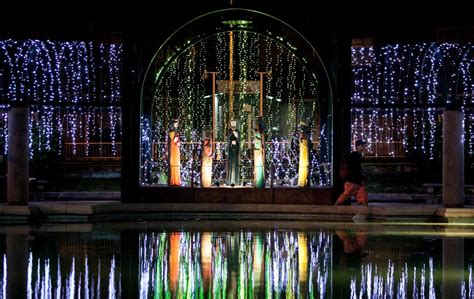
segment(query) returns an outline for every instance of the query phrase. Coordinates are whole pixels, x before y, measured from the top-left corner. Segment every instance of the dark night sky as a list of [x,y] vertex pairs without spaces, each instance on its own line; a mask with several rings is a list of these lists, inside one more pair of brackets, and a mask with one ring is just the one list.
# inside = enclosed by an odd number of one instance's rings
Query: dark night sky
[[[166,35],[188,20],[203,13],[217,9],[230,7],[229,0],[171,1],[165,5],[163,1],[154,2],[140,0],[134,1],[64,1],[59,4],[48,4],[48,0],[27,4],[21,1],[10,1],[2,4],[2,18],[0,18],[0,38],[10,37],[19,38],[28,37],[60,39],[101,39],[116,36],[120,37],[125,31],[144,38],[151,32]],[[441,5],[434,5],[434,0],[425,4],[419,1],[378,1],[372,4],[362,1],[333,1],[322,3],[299,0],[284,1],[266,0],[234,0],[234,7],[252,8],[271,14],[288,22],[298,29],[308,32],[329,31],[336,27],[341,31],[357,37],[367,35],[375,36],[380,39],[389,41],[396,40],[433,40],[436,36],[436,27],[474,27],[474,19],[466,1],[446,1]]]

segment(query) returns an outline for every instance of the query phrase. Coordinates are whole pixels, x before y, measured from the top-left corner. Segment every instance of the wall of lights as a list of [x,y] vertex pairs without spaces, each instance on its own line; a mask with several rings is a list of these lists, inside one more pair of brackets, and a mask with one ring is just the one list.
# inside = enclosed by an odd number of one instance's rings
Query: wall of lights
[[474,44],[424,43],[423,44],[387,45],[380,48],[352,48],[352,55],[352,131],[353,141],[359,138],[366,139],[369,143],[370,155],[382,157],[396,157],[415,156],[435,160],[439,159],[442,151],[442,114],[444,106],[455,103],[459,103],[465,114],[465,142],[467,155],[472,157],[474,153],[474,114],[472,113],[474,88],[473,78],[474,74]]
[[120,154],[117,143],[121,143],[121,71],[122,45],[74,41],[70,42],[60,42],[33,40],[18,41],[14,40],[0,40],[0,153],[7,154],[8,134],[7,120],[9,105],[23,102],[30,105],[30,158],[49,152],[61,154],[67,150],[72,156],[79,153],[83,156],[94,155],[102,151],[100,143],[108,143],[111,156]]
[[252,133],[248,128],[254,128],[254,121],[259,114],[260,80],[258,71],[269,72],[263,76],[264,115],[266,139],[266,169],[267,187],[272,180],[276,186],[296,186],[298,170],[298,124],[303,120],[309,124],[312,131],[312,156],[311,175],[312,185],[328,185],[331,181],[330,164],[327,155],[320,155],[322,146],[327,146],[324,124],[317,123],[320,118],[319,98],[316,83],[301,61],[277,40],[263,35],[247,31],[233,31],[233,48],[230,49],[230,32],[224,32],[194,44],[172,61],[167,69],[158,71],[159,77],[154,88],[151,119],[142,118],[142,174],[141,181],[143,185],[161,185],[167,182],[168,165],[166,148],[168,131],[174,118],[178,118],[182,141],[181,152],[181,180],[185,186],[199,185],[200,155],[203,130],[212,128],[212,109],[211,76],[205,76],[206,71],[217,71],[216,79],[217,91],[217,141],[213,172],[213,183],[221,185],[225,184],[226,172],[226,159],[227,125],[229,121],[229,67],[230,51],[233,51],[233,114],[238,124],[241,143],[241,181],[248,186],[252,184],[253,170],[253,153],[251,146]]
[[[8,135],[7,118],[10,103],[26,102],[31,106],[30,127],[30,158],[45,152],[80,154],[85,157],[107,144],[109,155],[120,157],[121,127],[121,45],[104,43],[0,40],[0,154],[7,154]],[[459,102],[465,114],[465,142],[467,155],[474,156],[474,115],[471,111],[474,104],[474,44],[425,44],[387,45],[380,48],[352,48],[352,139],[362,138],[369,142],[369,154],[378,157],[401,157],[420,155],[432,160],[440,158],[441,145],[442,109],[449,103]],[[209,59],[209,48],[215,55],[212,62],[218,72],[216,79],[223,82],[229,79],[229,33],[220,33],[212,41],[206,40],[193,46],[170,65],[155,91],[152,118],[148,124],[142,123],[142,130],[148,130],[149,140],[142,138],[142,156],[147,157],[142,165],[143,175],[142,182],[145,186],[166,183],[167,162],[164,147],[170,118],[179,118],[183,139],[183,183],[199,182],[199,155],[202,130],[211,126],[210,78],[203,76]],[[272,76],[264,76],[264,106],[267,137],[267,165],[274,165],[274,184],[294,185],[297,178],[297,148],[294,143],[296,127],[300,119],[318,119],[319,112],[317,88],[298,59],[275,40],[254,33],[236,31],[234,35],[234,77],[241,90],[247,90],[259,80],[256,70],[271,70]],[[313,183],[317,185],[329,185],[331,175],[330,162],[320,149],[328,144],[324,124],[313,123],[312,139],[314,146],[312,163]],[[228,94],[217,92],[217,98],[221,116],[218,120],[218,141],[215,165],[215,181],[223,181],[225,176],[225,134]],[[252,153],[246,149],[248,114],[239,110],[236,115],[242,136],[242,180],[250,182],[252,174]],[[256,117],[259,93],[236,91],[234,100],[238,110],[245,104],[252,106],[251,117]],[[270,179],[270,166],[266,177]]]

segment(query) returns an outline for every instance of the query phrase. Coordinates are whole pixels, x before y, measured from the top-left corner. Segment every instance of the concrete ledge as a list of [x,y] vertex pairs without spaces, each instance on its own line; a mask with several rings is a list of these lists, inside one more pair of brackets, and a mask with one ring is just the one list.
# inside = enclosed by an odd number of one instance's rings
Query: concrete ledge
[[157,203],[125,204],[115,201],[69,201],[57,202],[33,202],[28,206],[0,206],[0,223],[7,224],[32,222],[41,223],[47,222],[56,223],[105,222],[124,221],[161,221],[191,219],[198,220],[258,220],[311,221],[320,222],[329,221],[352,222],[381,222],[394,223],[398,222],[439,223],[474,223],[474,207],[456,208],[449,208],[437,205],[415,204],[401,204],[375,203],[368,206],[342,206],[287,204],[264,204],[200,203]]
[[0,205],[0,224],[23,224],[33,222],[37,220],[42,221],[41,213],[37,207],[33,206],[22,206]]
[[296,220],[359,222],[364,221],[403,222],[432,222],[441,223],[461,221],[474,222],[474,208],[446,208],[441,206],[431,205],[397,204],[374,204],[367,207],[361,206],[345,206],[273,204],[204,204],[198,203],[192,204],[188,203],[174,204],[170,203],[158,204],[113,204],[95,205],[93,209],[93,217],[96,221],[111,220],[117,217],[121,220],[129,219],[152,220],[191,219],[224,219],[261,220],[265,219]]
[[259,203],[264,204],[272,204],[272,190],[267,188],[258,189],[256,188],[195,188],[193,190],[194,202],[199,203],[214,203],[219,204],[223,202],[231,204],[236,203],[255,204]]
[[133,230],[186,231],[190,231],[240,232],[243,228],[257,231],[268,230],[272,231],[276,229],[304,231],[311,232],[318,231],[322,229],[327,230],[360,230],[379,235],[397,235],[404,234],[408,235],[433,236],[448,236],[466,237],[471,238],[474,232],[473,226],[469,225],[455,224],[445,224],[401,223],[395,222],[391,223],[367,222],[352,222],[316,221],[313,219],[284,220],[278,219],[268,219],[245,221],[245,219],[183,219],[177,220],[155,221],[142,221],[136,222],[124,221],[85,223],[45,223],[33,226],[27,224],[9,225],[0,225],[0,234],[13,233],[28,234],[37,232],[86,233],[93,232],[106,233],[109,238],[113,238],[120,239],[120,232],[126,230]]
[[0,205],[0,216],[7,215],[29,216],[31,213],[31,207],[27,205],[20,206],[8,205]]
[[61,201],[64,200],[120,200],[120,192],[60,192],[58,195],[57,199]]
[[140,198],[131,200],[126,199],[126,202],[157,203],[222,203],[226,204],[230,203],[235,204],[294,204],[307,205],[305,204],[320,205],[327,205],[332,204],[332,195],[333,189],[330,187],[317,187],[301,188],[295,187],[291,188],[285,187],[266,188],[228,187],[194,188],[186,187],[170,187],[164,186],[162,187],[144,187],[140,188]]

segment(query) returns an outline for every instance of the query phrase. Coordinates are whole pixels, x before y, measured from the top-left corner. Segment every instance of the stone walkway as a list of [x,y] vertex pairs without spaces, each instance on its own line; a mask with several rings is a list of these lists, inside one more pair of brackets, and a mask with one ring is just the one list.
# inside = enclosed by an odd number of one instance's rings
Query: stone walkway
[[43,201],[39,202],[31,202],[29,206],[16,206],[0,205],[0,224],[37,223],[68,223],[134,221],[161,221],[190,219],[195,220],[266,220],[301,221],[375,222],[392,223],[436,223],[441,225],[448,223],[469,224],[474,222],[474,206],[468,206],[461,208],[449,208],[439,205],[396,203],[370,203],[368,207],[354,205],[350,206],[304,205],[237,204],[198,204],[186,203],[174,204],[170,203],[156,204],[123,204],[118,201]]

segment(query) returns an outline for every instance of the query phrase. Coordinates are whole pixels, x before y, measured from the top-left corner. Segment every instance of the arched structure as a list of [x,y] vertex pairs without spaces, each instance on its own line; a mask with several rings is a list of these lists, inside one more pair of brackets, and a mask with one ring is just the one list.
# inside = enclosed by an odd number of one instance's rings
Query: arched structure
[[[140,96],[140,115],[139,186],[148,190],[155,188],[161,192],[166,189],[169,173],[168,154],[168,133],[173,119],[179,119],[178,129],[181,139],[181,187],[199,187],[200,156],[203,132],[211,130],[214,143],[212,189],[219,189],[223,192],[235,193],[226,187],[227,132],[230,119],[237,119],[237,128],[240,133],[240,181],[238,185],[251,193],[253,171],[252,136],[258,116],[263,117],[265,139],[266,189],[296,187],[298,180],[299,136],[302,123],[308,126],[310,164],[309,169],[309,185],[313,187],[332,187],[332,106],[333,96],[328,74],[317,52],[305,37],[285,22],[264,13],[246,9],[225,9],[205,14],[188,22],[172,34],[156,52],[145,73]],[[171,188],[168,192],[182,193],[184,189]],[[275,202],[272,189],[271,198],[262,202]],[[300,188],[297,192],[302,192],[317,188]]]

